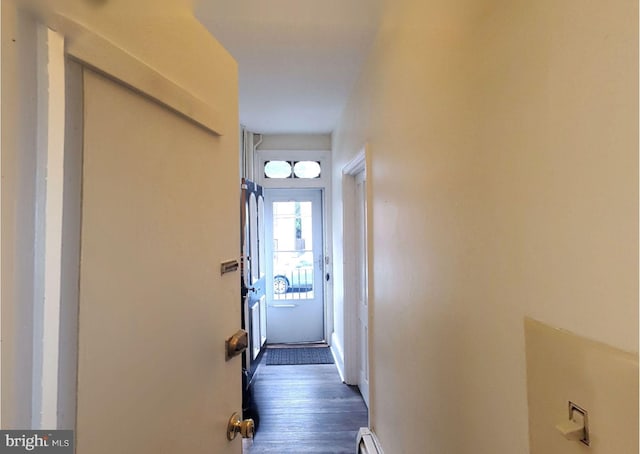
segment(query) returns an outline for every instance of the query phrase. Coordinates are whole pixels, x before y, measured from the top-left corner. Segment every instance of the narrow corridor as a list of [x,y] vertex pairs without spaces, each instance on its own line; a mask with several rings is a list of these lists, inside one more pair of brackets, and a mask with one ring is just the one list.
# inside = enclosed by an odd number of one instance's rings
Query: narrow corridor
[[259,428],[253,441],[245,440],[244,447],[244,454],[288,453],[303,454],[320,453],[325,454],[354,453],[358,428],[368,425],[368,412],[357,388],[342,383],[334,364],[282,366],[267,366],[264,358],[258,369],[254,384],[255,388],[254,394],[260,415]]

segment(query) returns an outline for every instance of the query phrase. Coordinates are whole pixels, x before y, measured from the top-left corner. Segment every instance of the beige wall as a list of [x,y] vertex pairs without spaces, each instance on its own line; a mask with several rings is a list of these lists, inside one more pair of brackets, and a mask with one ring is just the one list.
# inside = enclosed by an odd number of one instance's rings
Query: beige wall
[[2,28],[1,97],[2,115],[1,138],[2,182],[1,242],[2,256],[1,308],[2,336],[2,395],[1,402],[2,428],[14,428],[29,427],[31,422],[32,360],[33,337],[32,330],[33,318],[34,276],[35,208],[23,202],[35,198],[36,136],[33,132],[36,127],[36,98],[33,94],[37,89],[36,52],[36,24],[25,15],[18,13],[10,2],[3,1],[1,5],[2,11]]
[[331,149],[331,134],[261,134],[256,141],[261,140],[260,144],[257,149],[260,151],[265,150],[276,150],[281,151],[285,150],[302,151],[308,150],[311,151],[325,151]]
[[[523,317],[527,315],[634,353],[638,344],[638,223],[638,92],[637,3],[630,0],[586,3],[574,0],[456,2],[406,0],[389,2],[383,25],[333,139],[334,264],[341,264],[341,169],[368,141],[371,154],[372,266],[372,423],[386,451],[397,453],[528,453],[527,404]],[[335,292],[337,313],[344,308],[339,287]]]

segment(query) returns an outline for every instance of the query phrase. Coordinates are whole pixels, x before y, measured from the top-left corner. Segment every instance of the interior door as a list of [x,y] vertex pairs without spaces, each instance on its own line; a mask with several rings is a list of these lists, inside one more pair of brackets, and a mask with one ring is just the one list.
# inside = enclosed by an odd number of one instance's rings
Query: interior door
[[267,230],[267,243],[269,247],[267,266],[267,343],[293,343],[319,341],[324,340],[323,253],[322,208],[322,190],[298,189],[268,189],[266,193],[265,201]]
[[368,327],[369,310],[368,309],[367,235],[366,220],[367,216],[366,197],[366,174],[363,170],[355,176],[355,195],[356,209],[355,214],[356,252],[356,294],[358,306],[358,314],[359,370],[358,385],[365,402],[369,407],[369,380]]
[[214,135],[135,92],[92,71],[84,70],[84,122],[77,418],[77,454],[241,453],[241,440],[227,441],[226,425],[232,413],[241,410],[241,357],[225,360],[225,339],[240,328],[238,272],[221,275],[220,263],[238,256],[239,233],[237,226],[237,143],[233,138]]
[[265,289],[266,263],[264,218],[265,217],[263,187],[243,178],[241,210],[243,268],[242,284],[243,312],[243,326],[249,333],[250,347],[245,359],[245,367],[252,375],[262,347],[266,339],[266,308]]

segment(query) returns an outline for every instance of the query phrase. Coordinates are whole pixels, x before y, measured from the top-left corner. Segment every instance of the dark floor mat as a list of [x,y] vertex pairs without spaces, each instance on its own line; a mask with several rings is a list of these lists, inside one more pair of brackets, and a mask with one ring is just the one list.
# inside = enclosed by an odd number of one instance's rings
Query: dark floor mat
[[268,349],[266,356],[266,365],[293,365],[316,364],[334,364],[333,358],[329,347],[317,347],[313,348],[276,348]]

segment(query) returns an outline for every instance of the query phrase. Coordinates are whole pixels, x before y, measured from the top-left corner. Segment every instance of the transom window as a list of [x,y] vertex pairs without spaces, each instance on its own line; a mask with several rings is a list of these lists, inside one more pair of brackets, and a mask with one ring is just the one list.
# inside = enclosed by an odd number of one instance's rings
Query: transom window
[[321,174],[321,166],[319,161],[295,161],[271,160],[264,163],[264,174],[267,179],[286,179],[290,178],[305,179],[313,179],[320,178]]

